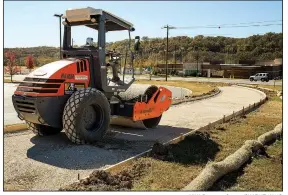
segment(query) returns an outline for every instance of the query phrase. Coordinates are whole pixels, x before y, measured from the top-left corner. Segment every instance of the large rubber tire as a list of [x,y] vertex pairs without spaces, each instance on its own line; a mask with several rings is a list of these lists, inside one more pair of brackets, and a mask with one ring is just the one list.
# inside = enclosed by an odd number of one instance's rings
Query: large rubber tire
[[252,78],[250,78],[251,83],[254,79]]
[[264,82],[266,80],[263,78],[262,77],[261,82]]
[[63,130],[59,128],[55,128],[48,126],[44,125],[36,124],[26,121],[26,122],[28,129],[33,131],[33,133],[39,136],[43,136],[54,135],[61,132]]
[[65,106],[63,116],[63,125],[65,132],[67,136],[73,143],[80,144],[87,144],[95,142],[101,140],[105,134],[109,127],[110,121],[110,105],[105,95],[101,92],[93,88],[86,88],[75,92],[68,100]]

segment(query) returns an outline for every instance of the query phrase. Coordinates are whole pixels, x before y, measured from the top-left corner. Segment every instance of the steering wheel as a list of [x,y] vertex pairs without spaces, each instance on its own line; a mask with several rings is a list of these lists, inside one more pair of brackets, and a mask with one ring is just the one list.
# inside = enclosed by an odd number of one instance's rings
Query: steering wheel
[[85,45],[81,48],[96,50],[94,49],[98,49],[98,47],[88,45]]

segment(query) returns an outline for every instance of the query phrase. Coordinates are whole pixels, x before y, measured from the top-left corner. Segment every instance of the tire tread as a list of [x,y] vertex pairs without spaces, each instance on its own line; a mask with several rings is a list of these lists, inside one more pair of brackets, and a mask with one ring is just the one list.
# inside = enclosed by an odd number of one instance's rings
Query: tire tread
[[[85,97],[89,96],[94,93],[101,96],[106,99],[107,99],[105,95],[100,91],[94,88],[89,88],[91,87],[76,91],[68,100],[65,106],[63,114],[63,127],[67,136],[73,143],[80,144],[89,144],[91,143],[86,140],[82,139],[76,129],[76,124],[77,110],[80,106],[84,98]],[[107,102],[108,106],[110,110],[110,107],[108,100]]]

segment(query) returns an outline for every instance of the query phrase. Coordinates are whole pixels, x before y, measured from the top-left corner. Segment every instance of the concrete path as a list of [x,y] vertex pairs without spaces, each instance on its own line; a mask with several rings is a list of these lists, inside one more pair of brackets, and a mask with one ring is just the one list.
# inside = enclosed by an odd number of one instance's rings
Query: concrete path
[[17,114],[14,108],[12,101],[12,96],[18,85],[19,84],[5,83],[4,84],[4,96],[3,94],[4,102],[4,125],[10,124],[23,123],[17,116]]
[[237,111],[244,107],[246,107],[254,103],[258,102],[265,97],[264,93],[250,88],[246,88],[234,86],[232,87],[224,87],[220,88],[222,92],[216,97],[205,100],[182,104],[171,107],[163,116],[161,120],[160,125],[157,129],[153,129],[146,131],[135,129],[121,129],[115,128],[116,135],[114,136],[118,139],[128,140],[135,141],[156,141],[165,142],[169,140],[173,137],[178,137],[181,133],[185,133],[193,129],[197,129],[209,123],[223,118],[223,115],[227,115],[232,114],[233,111]]
[[164,114],[159,127],[157,129],[143,130],[116,128],[112,127],[103,142],[95,146],[83,145],[79,146],[71,144],[63,132],[57,135],[48,137],[37,137],[29,131],[13,134],[4,134],[4,181],[5,189],[10,188],[33,190],[56,190],[60,187],[76,181],[79,172],[81,178],[86,177],[92,170],[109,166],[142,152],[150,148],[156,140],[164,142],[176,137],[183,133],[196,129],[209,123],[217,120],[228,114],[241,109],[264,98],[266,95],[259,91],[247,88],[239,87],[221,87],[222,92],[218,95],[210,99],[173,106]]
[[[12,100],[12,96],[17,87],[18,84],[6,83],[4,85],[4,114],[5,112],[4,119],[4,125],[13,124],[24,123],[24,121],[22,121],[18,118],[13,106]],[[169,86],[164,86],[166,87],[170,90],[172,91],[172,98],[180,98],[193,93],[192,92],[192,91],[188,89],[184,88]],[[150,86],[147,84],[132,84],[133,88],[147,88]]]

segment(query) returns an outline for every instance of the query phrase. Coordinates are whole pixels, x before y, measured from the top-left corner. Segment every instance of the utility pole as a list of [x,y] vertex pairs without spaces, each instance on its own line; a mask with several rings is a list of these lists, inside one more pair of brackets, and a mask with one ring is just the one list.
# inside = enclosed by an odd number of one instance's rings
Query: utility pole
[[168,68],[168,48],[169,40],[168,42],[169,34],[169,30],[171,29],[175,29],[175,27],[170,26],[167,24],[166,26],[162,27],[162,29],[166,28],[167,29],[166,40],[166,65],[165,70],[166,68],[166,80],[167,82]]
[[197,50],[197,78],[198,76],[198,72],[199,70],[198,71],[199,67],[198,69],[199,56],[199,50]]
[[183,52],[184,48],[182,47],[180,48],[181,54],[181,62],[183,65]]
[[174,64],[176,64],[176,46],[175,44],[174,51]]
[[197,50],[197,72],[196,77],[198,77],[198,61],[199,57],[198,52]]
[[60,59],[62,59],[61,49],[62,45],[61,34],[61,17],[64,15],[62,14],[54,14],[54,16],[59,18],[59,24],[60,38]]
[[198,47],[195,47],[196,53],[196,58],[197,62],[196,69],[197,67],[196,77],[198,77],[198,64],[199,56],[199,52]]
[[167,23],[166,29],[167,28],[166,43],[166,67],[165,65],[166,72],[165,79],[167,82],[168,68],[168,46],[169,40],[168,42],[169,38],[168,40],[169,36],[169,27]]

